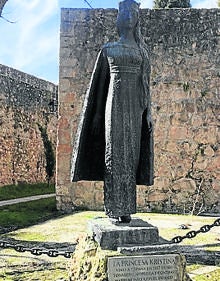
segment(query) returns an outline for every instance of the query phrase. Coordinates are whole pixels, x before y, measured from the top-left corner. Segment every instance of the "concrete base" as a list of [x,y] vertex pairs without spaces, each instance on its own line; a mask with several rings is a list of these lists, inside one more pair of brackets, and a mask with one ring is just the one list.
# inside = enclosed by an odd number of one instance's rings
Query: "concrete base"
[[158,228],[149,224],[146,222],[138,218],[132,218],[131,223],[125,223],[116,225],[111,222],[108,218],[98,218],[93,220],[89,222],[89,227],[92,232],[94,236],[95,241],[99,244],[102,249],[117,250],[117,248],[122,246],[125,247],[129,247],[145,245],[151,245],[159,243],[159,239]]

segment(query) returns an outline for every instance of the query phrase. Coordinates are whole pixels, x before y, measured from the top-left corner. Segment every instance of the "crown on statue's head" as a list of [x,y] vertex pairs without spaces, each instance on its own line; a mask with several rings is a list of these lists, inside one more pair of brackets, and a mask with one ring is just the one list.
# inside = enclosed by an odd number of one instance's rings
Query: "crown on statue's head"
[[140,4],[133,0],[125,0],[120,2],[119,3],[119,10],[126,8],[133,9],[137,11],[138,13]]

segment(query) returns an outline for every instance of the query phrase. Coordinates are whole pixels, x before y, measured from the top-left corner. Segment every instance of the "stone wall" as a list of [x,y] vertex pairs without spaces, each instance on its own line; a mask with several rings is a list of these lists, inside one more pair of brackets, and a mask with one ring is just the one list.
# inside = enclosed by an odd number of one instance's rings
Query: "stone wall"
[[43,140],[39,128],[43,128],[47,130],[48,135],[53,144],[54,150],[56,146],[57,107],[57,86],[51,83],[0,64],[0,145],[0,186],[14,183],[25,182],[33,183],[38,182],[45,182],[47,176],[45,168],[46,162]]
[[[191,212],[198,213],[202,211],[219,212],[220,178],[219,134],[218,127],[220,74],[219,63],[219,44],[218,29],[219,9],[187,9],[155,10],[143,9],[141,13],[141,23],[142,33],[150,51],[152,68],[151,81],[152,107],[153,111],[155,144],[155,186],[138,186],[138,208],[142,211],[178,212],[185,213]],[[77,208],[103,209],[103,199],[102,182],[86,182],[70,183],[70,167],[73,142],[85,93],[88,86],[95,60],[98,52],[104,42],[118,40],[115,25],[117,10],[113,9],[98,9],[94,10],[84,9],[63,9],[62,14],[60,48],[60,78],[59,101],[58,141],[57,152],[57,195],[58,209],[69,210]]]

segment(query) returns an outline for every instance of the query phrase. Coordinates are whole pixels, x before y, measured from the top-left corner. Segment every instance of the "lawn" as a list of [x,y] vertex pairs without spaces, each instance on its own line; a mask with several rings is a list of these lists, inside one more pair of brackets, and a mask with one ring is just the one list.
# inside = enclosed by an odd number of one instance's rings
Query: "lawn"
[[[27,220],[27,223],[34,225],[4,234],[2,237],[22,241],[28,240],[29,241],[49,243],[73,243],[87,231],[87,225],[89,220],[95,217],[105,216],[102,212],[95,212],[91,211],[81,212],[77,212],[73,214],[62,216],[36,224],[37,220],[43,220],[49,215],[57,214],[55,207],[55,201],[50,201],[50,199],[39,200],[38,204],[32,201],[31,205],[24,203],[22,208],[24,212],[30,212],[32,208],[32,204],[36,204],[36,207],[35,212],[45,214],[35,221],[34,216],[32,213],[33,220],[29,221],[26,216],[23,216],[23,222]],[[4,270],[2,276],[8,281],[23,280],[21,281],[37,280],[41,281],[68,280],[66,267],[69,261],[61,257],[51,259],[44,255],[40,256],[40,260],[28,253],[18,253],[13,250],[2,250],[0,253],[0,260],[4,266]],[[161,235],[168,240],[175,235],[185,235],[186,232],[193,229],[197,230],[204,224],[211,224],[216,218],[176,215],[160,214],[140,213],[135,215],[158,227]],[[194,239],[186,239],[183,243],[192,245],[203,244],[216,244],[219,234],[219,228],[215,227],[208,233],[200,234]],[[193,281],[219,281],[220,270],[216,267],[213,271],[206,274],[198,274],[193,277]],[[205,267],[202,265],[188,265],[187,271],[192,273],[196,269]],[[179,228],[179,224],[189,224],[191,229],[183,230]],[[219,246],[212,250],[219,251]],[[42,207],[36,212],[40,205]],[[14,211],[16,211],[16,206],[14,206]],[[0,267],[1,270],[1,262]]]
[[32,196],[37,195],[46,194],[55,193],[55,186],[54,184],[48,185],[47,183],[27,184],[23,183],[25,184],[11,185],[9,185],[0,187],[0,201],[5,200],[16,199],[16,198]]
[[[3,234],[0,238],[9,239],[22,244],[22,241],[31,241],[34,243],[49,243],[55,243],[59,246],[63,243],[68,243],[71,245],[81,236],[87,232],[87,225],[89,220],[95,217],[106,216],[101,212],[86,211],[84,212],[77,212],[67,215],[61,215],[56,209],[56,205],[55,198],[49,198],[30,202],[17,204],[0,208],[0,226],[11,229],[12,225],[16,230]],[[13,281],[30,281],[34,280],[41,281],[68,281],[67,270],[69,260],[62,257],[50,258],[45,255],[40,256],[39,258],[28,253],[18,253],[11,249],[0,249],[0,280]],[[191,230],[198,230],[203,224],[212,224],[216,218],[208,217],[144,213],[139,213],[134,216],[139,217],[153,225],[157,226],[162,237],[168,240],[177,235],[184,235]],[[213,245],[218,244],[209,250],[220,251],[219,234],[219,227],[213,227],[209,233],[199,234],[195,239],[185,239],[182,244],[195,245],[201,245],[208,244]],[[220,269],[216,267],[209,273],[196,274],[192,279],[194,281],[220,281]],[[193,273],[195,269],[204,268],[204,265],[187,265],[187,271]],[[182,223],[189,226],[189,229],[184,230],[179,227]]]
[[22,228],[39,223],[40,222],[47,220],[51,218],[54,218],[60,215],[56,208],[56,198],[46,198],[39,200],[11,205],[0,207],[0,233],[5,231],[8,227],[9,230],[13,229]]

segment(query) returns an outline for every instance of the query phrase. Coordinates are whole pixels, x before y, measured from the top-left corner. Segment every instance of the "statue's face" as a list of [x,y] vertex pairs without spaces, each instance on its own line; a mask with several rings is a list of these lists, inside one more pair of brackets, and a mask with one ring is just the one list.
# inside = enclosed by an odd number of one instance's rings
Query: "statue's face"
[[136,10],[129,8],[125,7],[122,9],[120,9],[118,14],[117,21],[117,26],[119,31],[122,32],[127,29],[134,29],[138,21],[138,14]]

